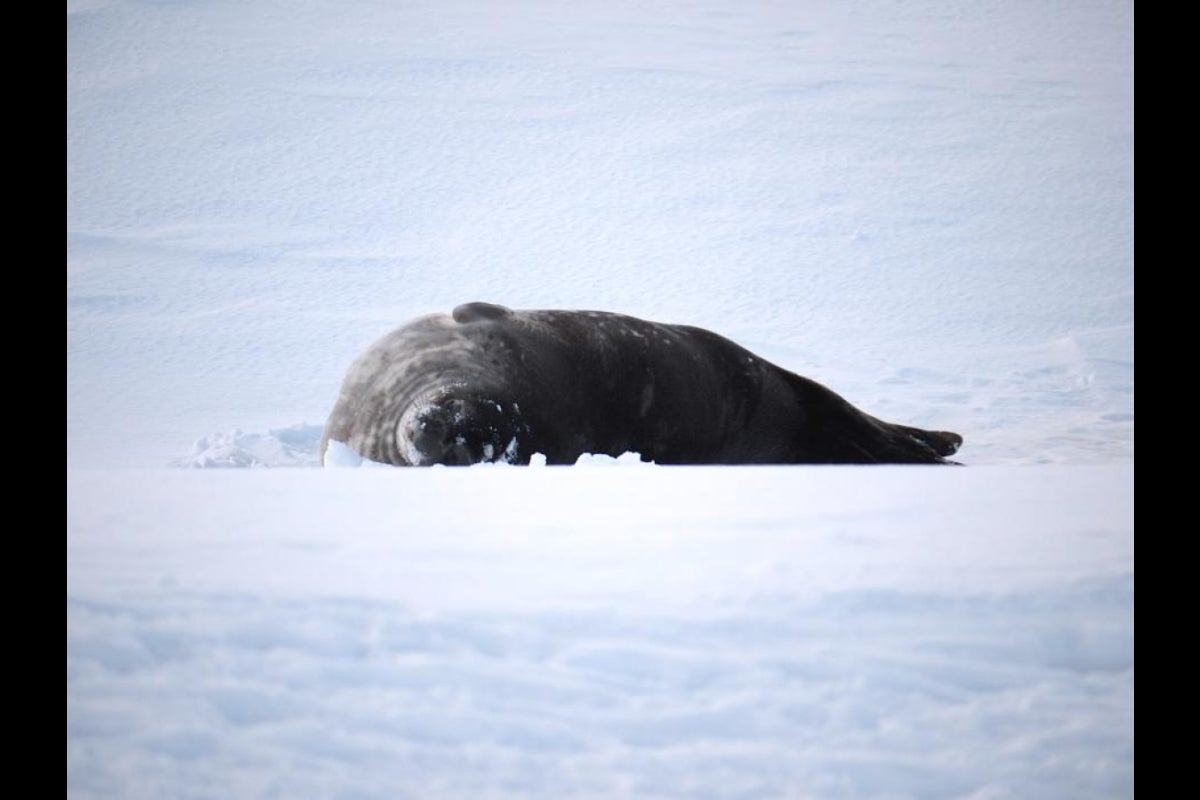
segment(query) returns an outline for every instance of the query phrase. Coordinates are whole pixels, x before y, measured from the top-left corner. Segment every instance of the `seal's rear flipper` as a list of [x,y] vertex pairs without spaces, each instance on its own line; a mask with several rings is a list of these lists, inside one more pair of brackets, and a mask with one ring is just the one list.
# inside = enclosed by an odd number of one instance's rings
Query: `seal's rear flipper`
[[946,431],[932,431],[905,426],[896,425],[896,427],[926,445],[939,455],[944,456],[953,455],[963,443],[963,439],[959,434]]

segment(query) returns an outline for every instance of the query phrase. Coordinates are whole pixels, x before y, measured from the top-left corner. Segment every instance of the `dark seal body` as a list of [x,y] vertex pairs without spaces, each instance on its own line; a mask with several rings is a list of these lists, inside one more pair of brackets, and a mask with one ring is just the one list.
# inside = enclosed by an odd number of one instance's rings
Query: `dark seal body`
[[323,433],[322,456],[330,440],[344,443],[364,458],[399,465],[461,465],[494,460],[526,465],[534,453],[543,453],[548,464],[572,464],[584,453],[616,455],[631,451],[659,464],[946,463],[962,442],[960,435],[887,423],[866,414],[820,384],[773,365],[716,333],[690,326],[656,323],[618,314],[593,311],[513,310],[487,303],[472,303],[407,323],[370,346],[350,367]]

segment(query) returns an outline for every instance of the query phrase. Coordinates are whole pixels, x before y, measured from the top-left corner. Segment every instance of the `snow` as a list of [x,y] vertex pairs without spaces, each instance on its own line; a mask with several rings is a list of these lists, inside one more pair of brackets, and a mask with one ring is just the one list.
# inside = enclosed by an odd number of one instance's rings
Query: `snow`
[[378,468],[390,468],[392,465],[371,460],[363,457],[346,444],[330,439],[323,455],[323,466],[330,469],[343,468],[357,468],[361,467]]
[[[1044,2],[629,0],[560,4],[548,0],[160,2],[69,0],[67,189],[68,789],[69,797],[560,798],[1110,798],[1133,796],[1133,5],[1115,0]],[[571,468],[317,469],[322,426],[349,362],[371,342],[411,318],[477,299],[518,308],[593,308],[706,327],[834,390],[881,419],[962,433],[961,468],[676,468],[594,456]],[[331,466],[372,466],[331,444]]]
[[194,472],[74,471],[68,474],[68,785],[78,796],[533,797],[1128,797],[1133,791],[1132,467],[544,469],[493,466],[481,469]]

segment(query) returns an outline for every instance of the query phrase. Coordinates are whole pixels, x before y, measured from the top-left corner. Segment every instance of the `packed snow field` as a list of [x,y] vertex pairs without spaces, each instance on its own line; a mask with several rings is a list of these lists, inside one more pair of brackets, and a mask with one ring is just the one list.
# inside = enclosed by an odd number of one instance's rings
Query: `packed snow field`
[[[67,764],[69,797],[580,798],[1113,798],[1133,796],[1133,12],[1131,2],[652,2],[178,2],[68,1]],[[519,308],[602,309],[709,328],[889,421],[962,433],[965,468],[670,468],[590,459],[573,468],[319,469],[318,440],[346,367],[372,341],[410,318],[477,299]]]
[[68,786],[79,797],[639,798],[856,797],[1089,798],[1133,795],[1132,467],[856,468],[495,468],[475,469],[206,472],[79,471],[69,474],[68,643]]

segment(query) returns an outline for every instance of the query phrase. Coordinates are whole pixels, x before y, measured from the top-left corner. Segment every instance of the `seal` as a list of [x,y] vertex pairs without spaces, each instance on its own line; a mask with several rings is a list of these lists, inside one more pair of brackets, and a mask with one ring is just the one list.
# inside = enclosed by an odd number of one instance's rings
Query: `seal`
[[778,367],[720,335],[698,327],[660,323],[603,311],[516,310],[477,301],[411,321],[372,344],[350,365],[320,442],[322,458],[330,441],[342,442],[367,459],[401,466],[460,465],[497,461],[526,465],[535,453],[544,454],[547,464],[572,464],[584,453],[616,455],[631,451],[659,464],[945,464],[963,441],[958,434],[887,423],[865,413],[823,385]]

